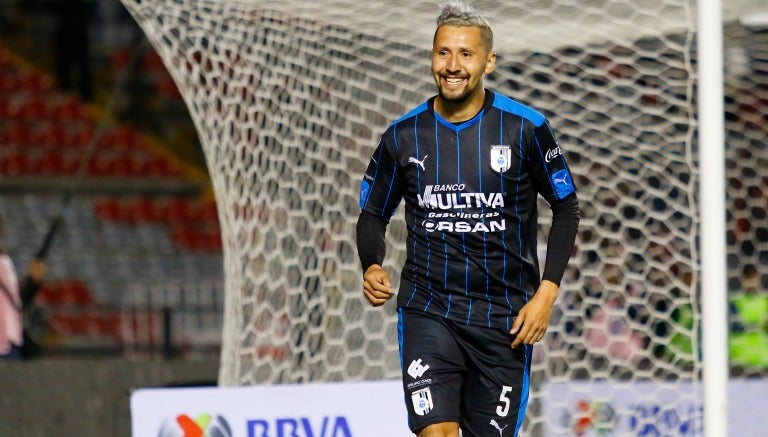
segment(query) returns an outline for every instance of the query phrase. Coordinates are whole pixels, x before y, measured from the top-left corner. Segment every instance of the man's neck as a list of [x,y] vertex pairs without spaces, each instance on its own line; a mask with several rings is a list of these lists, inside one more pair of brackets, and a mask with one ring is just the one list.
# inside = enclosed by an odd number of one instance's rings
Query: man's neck
[[446,120],[453,123],[460,123],[471,119],[480,112],[484,105],[486,97],[486,91],[483,87],[480,92],[472,96],[468,101],[457,103],[446,102],[438,95],[434,101],[434,111]]

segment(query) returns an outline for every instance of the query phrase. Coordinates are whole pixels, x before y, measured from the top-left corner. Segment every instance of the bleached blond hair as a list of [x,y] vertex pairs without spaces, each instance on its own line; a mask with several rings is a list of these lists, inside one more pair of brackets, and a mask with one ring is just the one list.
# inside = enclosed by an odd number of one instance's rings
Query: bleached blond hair
[[493,32],[489,22],[470,4],[461,0],[452,0],[439,6],[439,14],[436,20],[437,27],[436,30],[443,26],[476,27],[480,29],[483,43],[489,52],[493,50]]

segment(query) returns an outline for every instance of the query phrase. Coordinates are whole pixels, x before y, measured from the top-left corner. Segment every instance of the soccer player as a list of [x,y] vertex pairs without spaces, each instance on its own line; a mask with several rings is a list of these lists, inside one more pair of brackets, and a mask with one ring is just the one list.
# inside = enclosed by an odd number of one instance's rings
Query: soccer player
[[[545,117],[535,110],[483,86],[483,77],[494,70],[493,34],[488,22],[467,4],[455,0],[441,7],[432,44],[432,72],[439,93],[391,124],[381,138],[363,178],[360,195],[361,211],[357,225],[357,246],[364,273],[363,294],[373,307],[382,305],[394,295],[389,276],[383,268],[386,227],[397,206],[403,199],[408,235],[397,300],[402,375],[410,429],[420,436],[465,436],[517,436],[527,406],[531,347],[544,336],[562,277],[573,247],[579,220],[578,203],[569,168]],[[547,200],[553,213],[542,277],[537,258],[537,195]]]

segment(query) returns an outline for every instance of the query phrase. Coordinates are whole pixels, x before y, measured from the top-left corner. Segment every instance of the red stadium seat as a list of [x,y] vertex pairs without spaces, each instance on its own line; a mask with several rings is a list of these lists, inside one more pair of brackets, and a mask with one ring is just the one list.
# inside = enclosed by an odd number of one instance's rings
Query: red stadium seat
[[0,159],[0,169],[2,170],[2,174],[8,176],[16,176],[27,175],[35,172],[37,163],[26,154],[23,154],[15,151],[5,155],[5,156]]
[[162,207],[164,212],[165,221],[169,223],[183,223],[198,219],[196,212],[188,200],[181,198],[171,198],[166,201]]
[[40,145],[46,147],[54,149],[58,149],[62,147],[66,147],[69,141],[68,134],[66,127],[58,123],[47,123],[35,132],[39,132],[40,141]]
[[51,91],[53,88],[53,82],[51,78],[41,73],[33,71],[28,71],[23,73],[19,76],[18,89],[29,92],[36,92]]
[[172,240],[179,246],[190,250],[211,251],[220,251],[222,247],[221,233],[218,228],[201,229],[188,225],[185,227],[177,227],[172,232]]
[[174,100],[181,100],[182,96],[176,84],[170,75],[164,74],[158,81],[156,85],[156,90],[158,94],[164,97]]
[[87,166],[87,173],[92,176],[109,176],[113,174],[115,162],[113,157],[105,154],[95,154],[91,156]]
[[129,47],[120,47],[112,50],[110,54],[110,61],[111,67],[117,71],[121,71],[126,69],[131,60],[132,56],[132,49]]
[[85,284],[78,280],[72,279],[68,279],[66,280],[60,280],[57,285],[60,291],[61,301],[63,303],[83,306],[94,305],[95,302],[88,289]]
[[86,285],[77,279],[62,279],[57,281],[44,283],[36,297],[36,302],[49,306],[68,305],[82,307],[92,306],[96,304]]
[[35,298],[36,302],[41,305],[56,304],[60,302],[59,295],[59,290],[54,283],[44,282]]
[[151,72],[159,72],[166,73],[166,69],[161,57],[155,51],[151,51],[143,58],[142,62],[142,66],[146,71]]
[[217,205],[215,200],[205,200],[200,202],[201,218],[206,221],[218,223],[218,214]]
[[67,311],[58,311],[54,312],[51,312],[48,317],[48,322],[55,332],[61,335],[81,335],[87,333],[87,327],[82,317],[72,315]]
[[102,313],[93,319],[100,335],[117,339],[122,339],[122,324],[121,313],[111,311],[106,313]]
[[152,199],[146,198],[139,198],[130,204],[131,213],[137,222],[158,222],[164,220],[163,212]]
[[15,74],[6,72],[0,71],[0,93],[10,93],[15,91],[18,85],[18,80]]
[[68,145],[76,148],[83,149],[87,147],[90,143],[92,139],[94,132],[94,128],[89,125],[79,125],[75,127],[69,126],[70,132],[69,131]]
[[31,130],[26,123],[20,122],[9,122],[6,124],[10,124],[4,131],[3,145],[10,146],[15,146],[19,147],[23,146],[27,146],[31,144],[33,135]]
[[99,140],[99,145],[106,148],[129,149],[135,148],[139,142],[139,135],[133,128],[125,126],[120,126],[106,132]]
[[11,53],[8,49],[4,47],[0,47],[0,70],[7,70],[13,68],[13,61]]
[[216,228],[209,231],[205,234],[204,238],[203,249],[214,252],[221,251],[222,247],[222,235],[220,229]]
[[189,229],[184,228],[180,228],[174,230],[171,237],[175,244],[183,248],[193,250],[198,247],[198,238],[197,234],[193,231]]
[[57,103],[53,109],[53,116],[59,121],[90,121],[84,104],[79,100],[75,98],[68,98]]
[[36,96],[28,99],[20,104],[18,108],[18,112],[17,116],[22,119],[32,121],[38,121],[46,119],[50,117],[51,113],[47,105],[46,98],[40,96]]
[[181,173],[180,169],[176,163],[167,158],[159,156],[154,156],[145,161],[144,166],[143,173],[148,176],[167,177],[172,177],[179,176]]
[[111,163],[109,165],[111,169],[111,174],[114,176],[135,176],[138,172],[138,166],[134,157],[130,154],[119,154],[110,159]]
[[63,155],[56,153],[47,153],[40,157],[38,166],[40,174],[47,175],[55,175],[69,173],[65,169],[65,160]]
[[96,216],[104,220],[111,221],[121,221],[125,217],[123,205],[117,198],[107,197],[94,203],[94,212]]
[[4,119],[8,119],[13,116],[14,110],[12,103],[6,98],[0,98],[0,118]]

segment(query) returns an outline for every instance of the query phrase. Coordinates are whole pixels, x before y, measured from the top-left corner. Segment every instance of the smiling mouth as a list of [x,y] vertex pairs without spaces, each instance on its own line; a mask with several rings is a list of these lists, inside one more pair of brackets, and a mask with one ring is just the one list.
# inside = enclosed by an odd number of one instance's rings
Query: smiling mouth
[[462,78],[451,78],[443,77],[444,81],[449,85],[457,85],[462,83],[466,79]]

